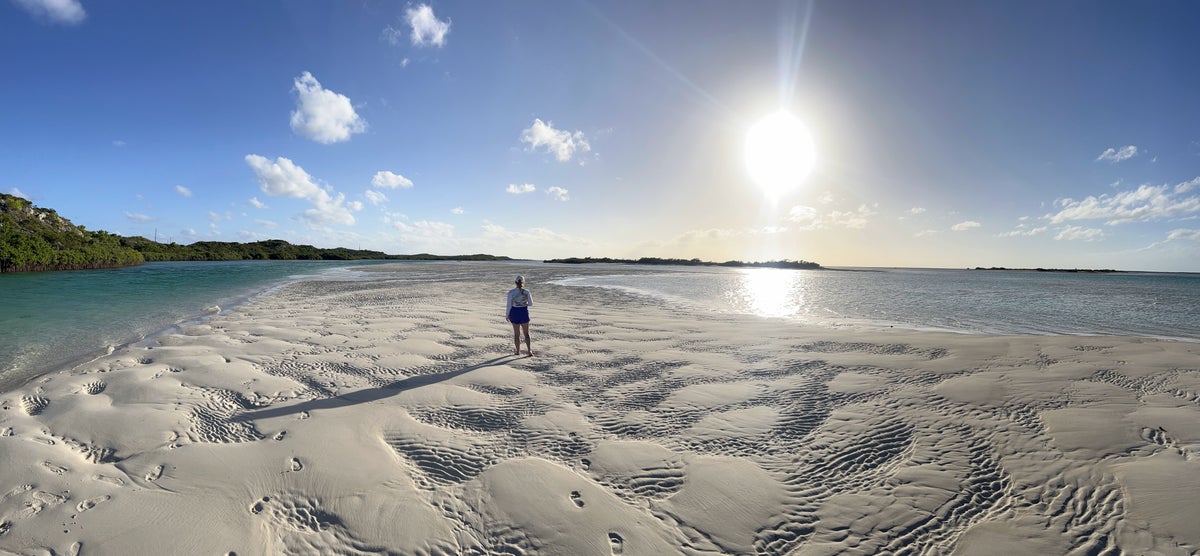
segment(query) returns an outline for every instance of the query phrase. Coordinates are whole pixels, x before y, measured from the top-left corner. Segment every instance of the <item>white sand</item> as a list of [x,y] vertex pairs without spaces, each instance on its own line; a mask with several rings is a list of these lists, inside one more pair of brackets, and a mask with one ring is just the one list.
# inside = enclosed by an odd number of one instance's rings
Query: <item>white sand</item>
[[[0,554],[742,554],[1196,554],[1200,549],[1200,345],[1129,338],[980,336],[814,328],[777,320],[683,313],[619,293],[547,285],[549,267],[525,273],[537,296],[533,329],[536,358],[512,357],[511,331],[501,315],[507,270],[485,280],[297,284],[212,321],[117,352],[75,370],[54,373],[0,397]],[[397,272],[429,277],[419,265],[399,265]]]

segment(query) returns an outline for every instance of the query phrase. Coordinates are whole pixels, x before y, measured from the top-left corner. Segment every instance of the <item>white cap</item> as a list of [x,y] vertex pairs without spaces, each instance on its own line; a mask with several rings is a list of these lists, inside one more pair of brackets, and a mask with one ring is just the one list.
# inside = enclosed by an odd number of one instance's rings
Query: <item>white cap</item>
[[516,283],[522,283],[525,281],[523,276],[522,275],[518,275],[515,280]]

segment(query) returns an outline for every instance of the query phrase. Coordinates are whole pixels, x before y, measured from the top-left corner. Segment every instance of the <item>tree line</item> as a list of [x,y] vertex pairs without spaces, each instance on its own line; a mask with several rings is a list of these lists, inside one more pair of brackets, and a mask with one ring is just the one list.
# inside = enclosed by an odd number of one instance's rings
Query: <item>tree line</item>
[[61,217],[52,209],[40,208],[23,198],[0,193],[0,272],[13,272],[109,268],[135,265],[150,261],[315,260],[354,260],[375,259],[398,260],[512,260],[506,257],[482,254],[450,256],[442,256],[423,253],[415,255],[390,255],[377,251],[342,248],[319,248],[308,245],[295,245],[282,240],[270,240],[247,243],[203,241],[185,245],[174,243],[162,244],[140,236],[126,237],[102,231],[90,231]]

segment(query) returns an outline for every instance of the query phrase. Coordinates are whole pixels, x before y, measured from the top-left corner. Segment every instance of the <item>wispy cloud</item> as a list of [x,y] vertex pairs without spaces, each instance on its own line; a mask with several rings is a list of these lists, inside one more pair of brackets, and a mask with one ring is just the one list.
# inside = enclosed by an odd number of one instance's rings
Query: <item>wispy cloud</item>
[[400,240],[407,243],[414,243],[420,245],[443,245],[447,246],[455,244],[455,225],[438,221],[420,220],[410,224],[399,221],[393,222],[392,227],[401,232]]
[[175,185],[174,188],[175,192],[179,195],[186,198],[190,198],[193,194],[191,190],[184,186],[180,185]]
[[126,211],[124,214],[127,219],[134,222],[147,222],[152,221],[155,219],[151,216],[143,214],[133,213]]
[[909,210],[909,214],[913,215],[917,215],[922,214],[926,212],[926,208],[922,207],[913,207]]
[[265,209],[269,207],[266,204],[257,199],[257,197],[252,197],[249,201],[250,204],[255,207],[261,209]]
[[1173,229],[1168,234],[1168,240],[1179,240],[1200,241],[1200,229]]
[[1106,224],[1113,225],[1125,223],[1171,219],[1200,213],[1200,196],[1185,195],[1200,184],[1199,178],[1173,186],[1165,185],[1141,185],[1137,189],[1125,191],[1112,195],[1089,196],[1081,200],[1066,198],[1054,201],[1060,211],[1045,216],[1051,223],[1058,224],[1082,220],[1104,220]]
[[305,211],[301,216],[309,225],[324,225],[328,224],[353,225],[356,221],[350,210],[361,208],[361,204],[346,204],[344,195],[339,193],[336,197],[330,195],[329,191],[317,185],[314,179],[300,167],[287,158],[279,157],[273,162],[266,158],[255,154],[245,156],[246,162],[254,172],[259,182],[261,190],[269,195],[304,199],[313,204],[314,208]]
[[[414,8],[407,8],[405,14],[405,21],[409,31],[398,29],[388,26],[383,33],[383,38],[395,46],[401,44],[405,35],[409,36],[412,45],[420,47],[431,46],[442,47],[445,43],[446,36],[449,32],[451,23],[449,19],[439,20],[434,13],[432,7],[426,4],[421,4]],[[407,65],[407,57],[404,64]]]
[[119,140],[114,140],[112,141],[112,145],[119,148],[124,147],[128,144],[123,140],[121,140],[117,139]]
[[25,199],[30,201],[30,197],[19,189],[14,187],[7,192],[11,195]]
[[400,188],[409,188],[413,187],[413,182],[401,175],[388,171],[379,171],[374,176],[371,183],[374,187],[391,189]]
[[324,88],[311,73],[306,71],[294,80],[294,88],[297,93],[296,108],[291,115],[291,127],[295,133],[323,144],[330,144],[348,140],[353,134],[365,131],[367,124],[356,112],[348,97]]
[[465,213],[465,210],[461,207],[456,207],[450,210],[451,213],[457,215],[461,215]]
[[277,227],[277,223],[273,221],[260,219],[256,219],[255,223],[261,227],[267,229],[274,229]]
[[1049,230],[1049,227],[1045,227],[1045,226],[1030,228],[1023,224],[1020,224],[1016,229],[998,234],[997,237],[1018,237],[1023,236],[1030,237],[1038,235]]
[[542,147],[547,152],[552,153],[558,161],[563,162],[569,161],[576,152],[586,152],[592,149],[582,131],[569,132],[554,128],[552,122],[544,122],[536,117],[530,127],[523,130],[520,139],[523,143],[530,143],[530,149],[535,151]]
[[1073,226],[1069,225],[1061,229],[1055,237],[1056,240],[1071,240],[1094,241],[1103,238],[1104,234],[1103,230],[1096,228],[1087,228],[1079,226]]
[[14,0],[15,4],[31,14],[36,18],[54,23],[69,25],[79,25],[86,19],[86,12],[77,0]]
[[1132,144],[1127,146],[1116,148],[1109,148],[1102,152],[1094,161],[1107,161],[1113,163],[1119,162],[1130,159],[1138,154],[1138,148]]
[[557,186],[553,186],[547,189],[546,193],[554,198],[559,201],[564,201],[564,202],[569,200],[568,190]]
[[506,193],[517,195],[535,192],[537,187],[532,184],[526,183],[524,184],[510,184],[506,189]]
[[824,213],[813,207],[802,205],[793,206],[789,211],[788,220],[796,224],[798,229],[807,230],[834,228],[862,229],[866,227],[870,217],[878,213],[870,206],[862,204],[856,210],[846,211],[834,210]]
[[983,225],[976,221],[964,221],[951,226],[951,231],[966,231],[972,229],[979,228]]

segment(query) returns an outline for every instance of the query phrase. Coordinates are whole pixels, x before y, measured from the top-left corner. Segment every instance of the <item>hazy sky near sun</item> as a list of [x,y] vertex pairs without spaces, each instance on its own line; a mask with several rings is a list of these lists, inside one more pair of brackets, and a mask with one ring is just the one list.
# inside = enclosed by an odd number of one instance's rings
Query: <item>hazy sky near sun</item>
[[[806,259],[833,266],[1038,266],[1200,271],[1200,33],[1200,6],[1194,2],[886,2],[564,1],[474,2],[317,1],[0,0],[0,191],[21,195],[88,228],[181,242],[271,239],[399,253],[489,253],[530,259],[566,256],[664,256],[719,260]],[[761,119],[783,109],[807,124],[815,149],[816,167],[805,182],[771,199],[751,180],[742,156],[746,131]]]

